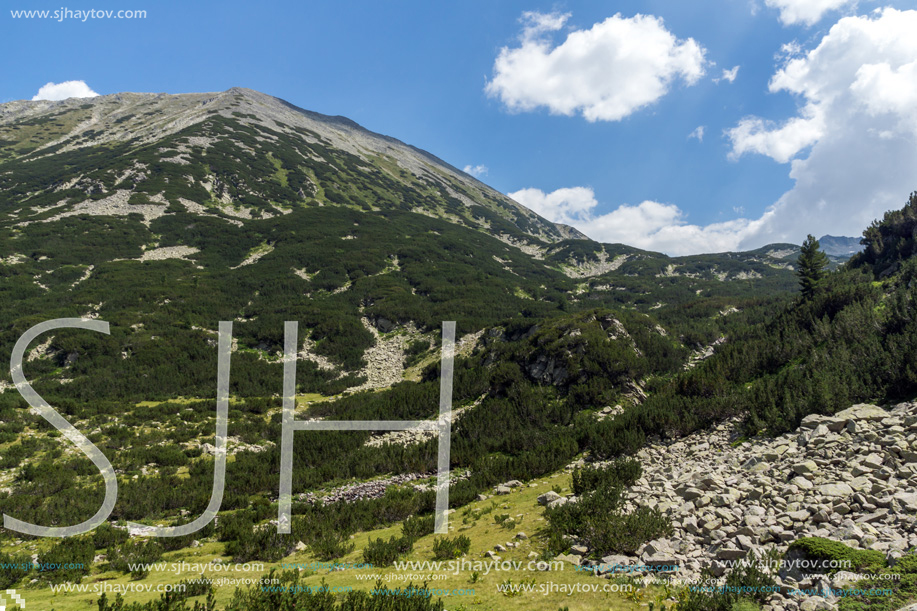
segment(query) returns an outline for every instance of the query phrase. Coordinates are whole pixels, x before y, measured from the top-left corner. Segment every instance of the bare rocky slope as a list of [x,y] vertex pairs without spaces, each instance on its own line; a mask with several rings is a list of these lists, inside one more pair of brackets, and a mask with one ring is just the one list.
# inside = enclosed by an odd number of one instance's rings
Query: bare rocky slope
[[[745,558],[763,562],[769,549],[784,553],[791,542],[803,537],[820,537],[837,541],[855,549],[876,550],[886,554],[890,565],[917,545],[917,402],[901,403],[887,410],[868,404],[855,405],[832,416],[809,415],[796,431],[773,439],[739,440],[733,423],[721,424],[712,431],[695,434],[672,442],[652,444],[637,453],[645,473],[630,490],[630,503],[658,507],[671,517],[674,529],[670,537],[645,543],[634,556],[613,555],[596,562],[584,559],[589,550],[575,546],[563,559],[576,565],[591,566],[599,573],[611,577],[615,566],[679,567],[663,573],[688,582],[699,579],[705,567],[720,577]],[[840,590],[855,583],[850,572],[842,571],[831,577],[786,564],[775,571],[780,592],[772,595],[767,608],[776,611],[836,609],[836,596],[798,596],[793,590]],[[577,497],[547,493],[538,500],[547,505],[575,502]],[[651,569],[637,574],[659,575]]]

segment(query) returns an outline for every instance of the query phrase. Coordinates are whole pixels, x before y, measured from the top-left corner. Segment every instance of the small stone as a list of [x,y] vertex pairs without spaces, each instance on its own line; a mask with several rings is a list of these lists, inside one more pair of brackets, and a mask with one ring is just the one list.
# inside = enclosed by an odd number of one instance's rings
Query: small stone
[[804,475],[813,473],[817,471],[818,467],[814,461],[809,460],[793,465],[792,470],[799,475]]

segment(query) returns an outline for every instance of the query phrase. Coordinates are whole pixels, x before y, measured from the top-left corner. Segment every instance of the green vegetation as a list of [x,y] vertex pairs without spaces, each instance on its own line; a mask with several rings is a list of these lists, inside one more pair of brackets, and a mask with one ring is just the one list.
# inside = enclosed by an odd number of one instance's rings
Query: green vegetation
[[607,487],[620,486],[625,488],[634,484],[642,476],[642,468],[638,460],[631,459],[622,459],[601,467],[592,467],[578,468],[573,471],[572,478],[573,494],[578,495],[594,491],[601,487]]
[[579,501],[547,509],[545,515],[549,523],[549,549],[555,553],[561,553],[569,549],[568,536],[572,535],[581,539],[595,557],[600,557],[608,553],[634,553],[640,545],[650,540],[671,534],[671,523],[658,509],[642,506],[629,513],[623,512],[624,490],[640,478],[641,468],[639,462],[632,460],[624,460],[600,469],[592,468],[578,469],[573,472],[573,489],[578,495]]
[[413,546],[413,540],[406,537],[396,538],[393,536],[387,541],[380,538],[375,540],[371,539],[363,551],[363,561],[377,567],[385,567],[390,565],[401,555],[410,551]]
[[453,538],[443,537],[438,537],[435,541],[433,547],[434,559],[439,560],[449,560],[467,554],[470,548],[471,542],[467,536],[462,535]]
[[[686,588],[680,593],[678,611],[754,611],[770,597],[770,590],[776,583],[772,575],[754,562],[740,564],[728,573],[724,582],[724,586],[718,589],[708,589],[704,587]],[[701,581],[708,580],[712,583],[715,578],[711,573],[703,572]]]
[[800,280],[801,292],[804,299],[811,299],[824,279],[829,262],[827,255],[821,251],[818,240],[810,234],[803,243],[798,261],[798,267],[797,274]]
[[885,555],[878,551],[853,549],[840,542],[817,537],[808,537],[797,540],[790,544],[787,552],[788,556],[795,551],[801,552],[805,558],[824,564],[825,569],[821,571],[816,570],[812,571],[833,574],[840,570],[868,572],[879,569],[885,565]]
[[870,572],[871,578],[857,582],[849,587],[861,590],[881,590],[885,594],[873,596],[856,596],[846,597],[839,602],[839,611],[894,611],[917,601],[917,554],[911,554],[898,559],[893,567],[871,568]]
[[[236,562],[279,562],[293,554],[324,561],[347,559],[384,567],[401,558],[452,559],[481,551],[470,531],[503,541],[524,519],[510,501],[481,506],[475,499],[512,478],[529,482],[557,472],[579,457],[612,462],[576,469],[569,479],[540,485],[578,494],[580,501],[545,510],[546,525],[536,533],[524,521],[539,554],[565,553],[576,536],[597,556],[633,552],[644,542],[671,532],[666,516],[648,506],[624,512],[623,493],[642,476],[639,462],[629,458],[650,439],[674,439],[738,415],[744,418],[743,439],[789,431],[810,413],[830,414],[857,402],[912,398],[917,392],[917,300],[917,195],[864,232],[865,251],[834,271],[811,236],[802,247],[775,244],[757,251],[677,258],[585,240],[546,241],[551,228],[493,193],[479,194],[431,166],[428,176],[413,176],[390,157],[352,155],[307,130],[278,131],[250,121],[256,115],[213,116],[157,143],[126,142],[34,153],[89,110],[0,129],[0,352],[7,355],[25,330],[45,319],[92,316],[111,323],[111,335],[62,329],[42,337],[24,372],[39,393],[104,451],[118,474],[119,498],[110,520],[179,525],[202,513],[211,496],[215,423],[216,331],[218,321],[234,321],[227,482],[218,523],[192,536],[144,543],[107,524],[89,535],[50,542],[0,532],[0,563],[27,563],[33,551],[42,563],[85,562],[85,569],[43,571],[2,568],[0,588],[92,579],[156,580],[136,566],[205,547]],[[429,476],[437,468],[437,440],[373,446],[370,432],[295,433],[292,534],[278,535],[274,526],[280,454],[283,322],[295,319],[312,355],[297,362],[297,417],[355,420],[433,419],[439,411],[441,321],[455,320],[460,337],[480,332],[478,343],[463,345],[455,362],[452,403],[463,413],[452,425],[450,505],[463,517],[451,536],[432,536],[435,493],[408,485],[390,486],[382,497],[325,505],[324,491],[401,472]],[[104,493],[100,474],[13,391],[0,392],[0,467],[5,471],[0,511],[25,521],[57,526],[78,523],[95,513]],[[247,588],[218,603],[230,611],[284,608],[412,610],[442,609],[442,603],[420,597],[293,591],[310,576],[282,573],[286,591]],[[367,356],[378,331],[385,340],[402,337],[411,378],[374,391],[350,391],[367,380]],[[856,559],[856,566],[903,574],[896,601],[915,596],[911,556],[889,569],[878,555],[815,539],[802,539],[791,550],[816,557]],[[133,603],[104,597],[99,611],[214,610],[220,593],[196,583],[189,594]],[[744,611],[762,600],[694,592],[679,603],[682,610]],[[74,215],[51,219],[79,204],[98,205],[118,191],[128,191],[129,216]],[[766,585],[771,577],[745,567],[729,574],[729,585]],[[184,246],[185,258],[156,259],[143,253]],[[849,600],[844,611],[877,607],[875,601]],[[535,257],[495,237],[524,241]],[[625,407],[611,418],[596,413],[612,404]],[[169,162],[181,146],[189,164]],[[192,138],[208,138],[209,147],[187,146]]]
[[378,581],[374,590],[378,594],[373,594],[357,590],[338,597],[323,585],[316,587],[302,586],[300,575],[296,572],[270,572],[268,579],[278,578],[280,585],[266,588],[255,586],[237,592],[231,603],[226,607],[226,611],[274,611],[278,610],[355,611],[442,611],[444,606],[441,600],[431,598],[426,584],[419,586],[410,584],[402,588],[388,588]]

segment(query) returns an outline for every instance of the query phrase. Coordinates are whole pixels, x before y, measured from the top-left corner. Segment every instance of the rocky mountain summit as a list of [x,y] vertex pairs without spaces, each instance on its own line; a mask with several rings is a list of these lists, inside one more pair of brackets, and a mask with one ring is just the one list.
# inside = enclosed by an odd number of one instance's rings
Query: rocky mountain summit
[[[0,104],[0,162],[21,159],[59,159],[88,155],[107,147],[122,147],[121,155],[133,159],[131,167],[112,169],[110,180],[103,176],[108,168],[91,167],[79,176],[45,176],[57,191],[79,188],[88,195],[107,191],[118,182],[124,210],[109,205],[98,210],[85,204],[74,213],[122,216],[144,210],[124,207],[130,195],[146,181],[163,173],[160,164],[187,170],[169,178],[180,181],[186,191],[201,186],[216,203],[192,197],[189,203],[200,214],[202,205],[220,209],[226,215],[249,220],[271,216],[284,208],[254,210],[242,200],[247,196],[274,202],[280,199],[299,201],[324,194],[321,170],[296,175],[300,167],[330,161],[322,158],[323,146],[338,152],[364,170],[387,174],[394,182],[408,188],[419,187],[415,211],[458,220],[466,217],[465,208],[481,207],[507,218],[516,230],[504,239],[524,240],[527,236],[550,242],[571,238],[584,240],[586,236],[572,228],[550,222],[428,152],[364,128],[349,119],[307,111],[275,97],[245,88],[235,87],[223,92],[182,94],[120,93],[93,98],[56,101],[18,101]],[[294,156],[278,161],[284,187],[293,189],[287,194],[268,192],[259,185],[265,177],[254,172],[233,171],[233,175],[218,177],[212,158],[207,160],[209,177],[196,181],[196,169],[204,165],[200,156],[229,150],[225,145],[271,158],[271,146],[314,144],[314,149],[301,148]],[[470,213],[465,221],[484,230],[489,224]],[[160,207],[152,206],[154,218],[165,213],[167,201],[162,199]],[[250,144],[239,139],[246,129],[256,136]],[[71,197],[63,209],[72,208],[81,198]],[[419,190],[429,190],[431,197],[425,201]],[[444,203],[452,204],[448,210],[439,208]]]
[[858,237],[853,237],[825,235],[818,239],[822,250],[830,256],[842,257],[847,258],[863,250],[863,247]]
[[[644,467],[644,475],[629,491],[631,504],[653,505],[671,516],[674,532],[670,538],[648,542],[633,556],[607,556],[600,564],[585,559],[574,551],[563,559],[582,565],[596,565],[597,570],[608,575],[613,565],[679,566],[679,571],[665,573],[684,582],[699,579],[704,567],[721,576],[743,558],[764,558],[768,549],[785,553],[790,543],[802,537],[819,537],[841,542],[854,549],[877,550],[887,555],[890,565],[917,543],[917,403],[901,403],[888,410],[862,403],[831,416],[809,415],[795,432],[776,438],[748,441],[735,437],[735,422],[718,426],[714,431],[646,447],[637,454]],[[790,596],[789,591],[798,588],[842,588],[851,584],[841,572],[832,581],[825,575],[808,576],[797,567],[783,566],[777,579],[782,593],[774,594],[768,608],[778,610],[836,608],[834,598]],[[551,503],[571,502],[576,497],[543,499]]]

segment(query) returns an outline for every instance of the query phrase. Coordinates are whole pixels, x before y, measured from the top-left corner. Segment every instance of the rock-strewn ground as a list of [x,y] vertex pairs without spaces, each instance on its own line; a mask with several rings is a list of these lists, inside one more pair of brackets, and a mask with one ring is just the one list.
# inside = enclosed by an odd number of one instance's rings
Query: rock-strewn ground
[[[879,550],[894,560],[917,543],[917,403],[904,403],[887,410],[871,405],[856,405],[833,416],[807,416],[795,432],[776,438],[736,443],[735,422],[673,442],[652,445],[638,452],[645,473],[629,492],[629,505],[644,504],[657,507],[672,517],[674,536],[645,544],[635,557],[611,556],[602,560],[604,564],[680,565],[677,576],[684,580],[699,577],[702,569],[709,566],[716,574],[723,574],[731,562],[774,548],[785,552],[789,543],[799,538],[815,536],[840,541],[853,548]],[[787,597],[777,594],[771,600],[768,608],[780,610],[835,608],[833,599]],[[827,586],[825,579],[809,579],[798,571],[781,570],[781,583],[789,589]],[[844,587],[843,583],[835,580],[831,587]]]

